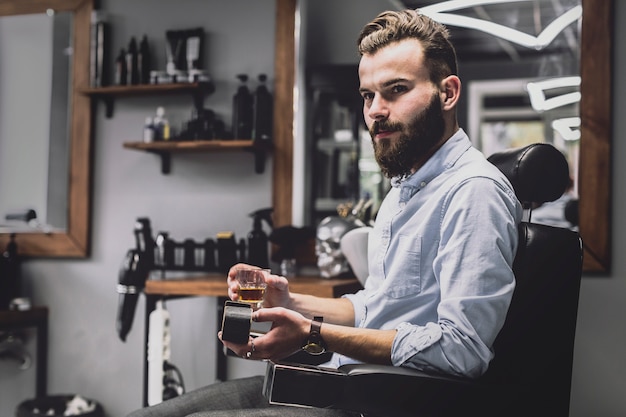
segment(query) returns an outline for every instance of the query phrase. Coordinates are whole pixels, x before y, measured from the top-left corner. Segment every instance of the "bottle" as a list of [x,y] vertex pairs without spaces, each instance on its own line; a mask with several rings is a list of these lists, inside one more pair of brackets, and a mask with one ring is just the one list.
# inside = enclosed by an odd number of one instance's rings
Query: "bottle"
[[149,84],[151,81],[150,77],[151,67],[151,56],[147,36],[143,35],[141,42],[140,42],[137,59],[138,75],[138,84]]
[[110,27],[103,12],[97,8],[97,6],[94,2],[94,10],[92,11],[91,20],[90,75],[90,83],[91,87],[101,87],[109,85],[110,80],[108,68],[109,62],[109,51]]
[[267,141],[271,140],[273,120],[273,102],[272,97],[266,85],[267,76],[264,74],[260,74],[258,78],[260,83],[255,92],[253,109],[254,113],[253,128],[253,138],[256,141]]
[[138,54],[137,45],[135,37],[131,37],[126,55],[127,79],[126,85],[134,85],[138,84],[139,80],[138,61]]
[[157,108],[156,115],[154,119],[153,123],[155,130],[155,140],[161,140],[166,141],[170,139],[170,127],[168,119],[165,116],[165,108],[161,106]]
[[127,81],[127,73],[126,56],[126,52],[124,48],[122,48],[116,59],[115,64],[115,84],[120,85],[126,85]]
[[241,74],[236,77],[242,82],[233,98],[233,137],[236,139],[252,139],[253,103],[253,98],[246,84],[248,76],[244,74]]
[[258,210],[250,214],[253,219],[253,230],[247,235],[248,245],[248,263],[263,268],[269,268],[269,257],[268,253],[269,249],[269,244],[268,235],[263,231],[262,222],[265,221],[272,227],[271,216],[272,208],[267,208],[265,209]]
[[150,143],[155,141],[155,127],[153,123],[153,118],[151,117],[147,117],[145,121],[144,127],[143,130],[143,141],[146,143]]

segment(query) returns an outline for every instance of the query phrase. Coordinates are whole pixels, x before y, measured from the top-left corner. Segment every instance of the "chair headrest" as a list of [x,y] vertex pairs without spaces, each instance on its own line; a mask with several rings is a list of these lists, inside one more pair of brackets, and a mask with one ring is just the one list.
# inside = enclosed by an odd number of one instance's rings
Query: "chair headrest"
[[568,162],[563,154],[552,145],[545,143],[536,143],[524,147],[506,150],[492,155],[487,159],[501,170],[510,181],[520,202],[524,203],[543,203],[556,200],[565,192],[570,183],[570,178]]

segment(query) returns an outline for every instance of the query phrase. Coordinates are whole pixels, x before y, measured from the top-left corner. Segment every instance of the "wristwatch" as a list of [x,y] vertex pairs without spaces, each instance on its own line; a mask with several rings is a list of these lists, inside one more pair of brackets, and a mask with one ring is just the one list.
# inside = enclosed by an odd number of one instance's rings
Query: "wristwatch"
[[319,355],[323,354],[326,350],[326,345],[324,341],[321,336],[320,332],[323,321],[323,317],[319,316],[315,316],[312,321],[309,335],[301,349],[312,355]]

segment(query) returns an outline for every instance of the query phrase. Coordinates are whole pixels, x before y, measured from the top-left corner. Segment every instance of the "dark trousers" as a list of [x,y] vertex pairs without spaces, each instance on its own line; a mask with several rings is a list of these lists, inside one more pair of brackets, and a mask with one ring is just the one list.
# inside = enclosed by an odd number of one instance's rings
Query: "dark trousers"
[[262,394],[263,376],[252,377],[216,383],[181,395],[154,406],[141,409],[132,413],[127,417],[223,417],[228,416],[233,417],[272,417],[276,416],[303,417],[355,417],[359,415],[336,410],[293,407],[270,405]]

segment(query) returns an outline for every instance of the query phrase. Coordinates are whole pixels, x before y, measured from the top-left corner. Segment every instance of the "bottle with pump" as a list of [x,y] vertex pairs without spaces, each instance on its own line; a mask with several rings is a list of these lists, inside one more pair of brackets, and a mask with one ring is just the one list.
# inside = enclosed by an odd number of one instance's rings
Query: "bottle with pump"
[[252,139],[253,107],[253,98],[246,84],[248,76],[244,74],[241,74],[236,77],[242,82],[233,98],[233,119],[232,123],[233,135],[234,139]]
[[266,85],[267,78],[266,74],[260,74],[258,78],[260,83],[255,92],[253,110],[254,114],[253,123],[253,139],[260,141],[271,141],[273,120],[273,102],[272,97]]
[[268,257],[269,244],[268,235],[264,232],[262,222],[266,221],[270,228],[273,226],[271,216],[273,209],[271,208],[266,208],[255,211],[249,215],[253,218],[253,230],[247,235],[248,245],[248,263],[263,268],[269,268],[269,255]]

